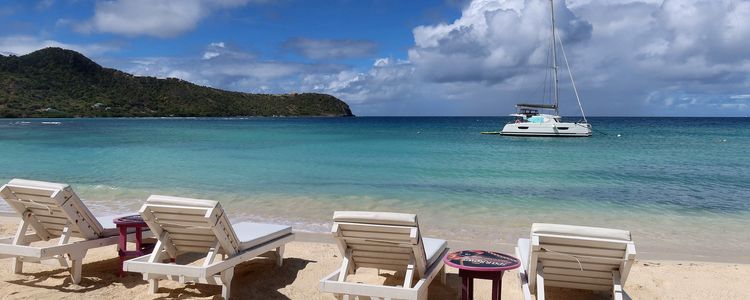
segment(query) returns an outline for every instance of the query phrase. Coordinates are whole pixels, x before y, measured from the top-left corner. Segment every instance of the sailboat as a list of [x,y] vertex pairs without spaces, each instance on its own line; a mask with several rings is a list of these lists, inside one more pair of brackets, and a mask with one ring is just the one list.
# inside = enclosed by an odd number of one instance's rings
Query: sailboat
[[[517,113],[511,114],[515,119],[504,126],[500,134],[511,136],[539,136],[562,137],[588,137],[592,135],[592,128],[586,119],[567,59],[561,39],[557,36],[555,25],[554,2],[550,0],[551,14],[552,41],[551,46],[553,85],[552,92],[552,104],[532,104],[526,103],[516,104]],[[563,122],[559,112],[557,49],[558,42],[562,51],[575,95],[582,115],[582,122]]]

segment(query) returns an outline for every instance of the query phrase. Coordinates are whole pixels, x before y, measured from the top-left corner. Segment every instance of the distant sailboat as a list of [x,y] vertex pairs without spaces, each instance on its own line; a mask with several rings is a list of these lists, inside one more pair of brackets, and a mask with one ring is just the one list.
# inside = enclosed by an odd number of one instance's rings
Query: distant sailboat
[[[516,117],[514,121],[505,125],[499,134],[511,136],[542,136],[565,137],[587,137],[592,135],[592,127],[587,121],[581,105],[579,96],[570,69],[561,39],[557,36],[555,25],[554,5],[553,0],[550,0],[552,26],[552,40],[551,47],[553,83],[552,94],[552,104],[530,104],[524,103],[516,105],[517,113],[510,115]],[[576,98],[583,118],[583,122],[563,122],[559,114],[557,48],[557,43],[559,43],[563,54]]]

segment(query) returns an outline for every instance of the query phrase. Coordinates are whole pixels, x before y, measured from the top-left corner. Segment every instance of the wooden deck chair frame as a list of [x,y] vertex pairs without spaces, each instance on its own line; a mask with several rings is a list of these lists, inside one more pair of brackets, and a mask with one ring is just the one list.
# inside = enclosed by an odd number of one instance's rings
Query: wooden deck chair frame
[[[14,179],[0,188],[0,195],[21,218],[18,228],[14,237],[0,239],[0,258],[12,258],[11,269],[14,274],[22,273],[24,263],[36,263],[70,268],[73,284],[79,284],[81,279],[82,261],[89,249],[117,244],[120,236],[114,231],[107,232],[75,193],[69,185],[64,184],[18,179]],[[58,239],[57,245],[39,246],[32,246],[31,243]],[[135,234],[128,234],[128,241],[135,241]],[[144,232],[144,237],[150,237],[150,232]],[[27,233],[28,228],[33,228],[33,233]]]
[[[341,267],[321,280],[319,289],[323,292],[333,293],[337,299],[349,299],[358,296],[362,296],[378,299],[407,299],[420,300],[427,299],[429,285],[436,276],[440,276],[441,282],[445,284],[445,272],[443,258],[449,251],[447,247],[441,251],[437,260],[428,266],[423,245],[418,226],[368,224],[348,222],[334,222],[332,233],[343,256]],[[360,283],[346,282],[347,276],[354,273],[358,267],[376,268],[380,270],[405,271],[404,282],[402,286],[388,286]]]
[[[128,260],[123,264],[126,271],[143,273],[143,278],[149,282],[149,294],[157,293],[159,280],[166,279],[183,283],[192,282],[222,286],[222,298],[229,299],[235,266],[241,263],[264,254],[270,253],[275,255],[277,267],[282,265],[285,244],[294,240],[294,234],[290,233],[245,249],[240,249],[240,242],[218,201],[151,195],[139,212],[157,238],[157,243],[151,254]],[[182,265],[174,263],[177,256],[184,253],[207,253],[202,265]],[[155,200],[172,204],[149,204]],[[223,260],[215,261],[218,254],[222,255]],[[202,203],[198,207],[195,203]]]
[[[559,234],[535,234],[532,230],[531,239],[519,239],[518,245],[515,249],[516,255],[522,261],[519,271],[522,287],[522,292],[526,300],[531,300],[531,294],[535,294],[537,300],[545,300],[545,286],[600,291],[611,291],[613,300],[623,300],[623,286],[627,279],[630,270],[635,260],[636,251],[634,242],[629,240]],[[562,226],[575,227],[570,225],[560,225]],[[556,225],[554,224],[540,224],[544,225]]]

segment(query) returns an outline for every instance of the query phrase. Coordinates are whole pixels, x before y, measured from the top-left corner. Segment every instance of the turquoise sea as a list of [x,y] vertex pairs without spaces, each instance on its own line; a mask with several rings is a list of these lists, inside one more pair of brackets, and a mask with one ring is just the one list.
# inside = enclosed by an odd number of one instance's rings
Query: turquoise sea
[[[531,222],[554,222],[631,229],[642,256],[685,257],[713,260],[750,261],[750,137],[750,118],[589,118],[596,132],[591,138],[526,138],[480,135],[480,131],[499,130],[508,119],[487,117],[361,117],[353,118],[65,119],[0,119],[0,181],[23,178],[69,183],[96,212],[135,211],[151,193],[220,200],[234,220],[249,219],[290,224],[299,230],[325,232],[329,229],[332,211],[342,209],[417,212],[426,233],[454,240],[511,244],[519,236],[527,235]],[[3,203],[0,210],[9,210]]]

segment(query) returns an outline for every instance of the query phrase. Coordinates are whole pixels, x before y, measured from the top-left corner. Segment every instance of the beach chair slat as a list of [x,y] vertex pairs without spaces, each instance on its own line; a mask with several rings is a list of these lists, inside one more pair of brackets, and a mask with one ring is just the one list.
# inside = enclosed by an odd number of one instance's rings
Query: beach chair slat
[[187,222],[193,222],[202,224],[206,224],[208,226],[213,225],[206,219],[204,215],[187,214],[167,213],[162,212],[158,211],[152,211],[153,215],[160,220],[164,220],[164,222],[178,221]]
[[609,291],[613,288],[611,284],[607,285],[602,285],[590,284],[570,282],[558,281],[547,281],[545,277],[544,285],[550,287],[556,287],[587,290],[598,291]]
[[32,205],[30,206],[26,206],[25,209],[31,212],[35,215],[40,216],[44,216],[63,217],[67,219],[67,215],[65,215],[62,209],[56,206],[54,207],[50,206],[49,208]]
[[160,227],[166,228],[173,227],[192,230],[205,229],[210,230],[211,226],[206,222],[198,222],[179,220],[168,220],[158,219],[159,221]]
[[65,224],[69,221],[66,217],[59,214],[47,215],[35,214],[37,219],[42,223],[59,224]]
[[544,271],[544,277],[546,282],[556,281],[567,282],[588,284],[601,285],[607,285],[611,286],[612,282],[611,273],[608,278],[585,277],[583,276],[572,276],[561,274],[549,274]]
[[617,269],[618,266],[611,264],[605,264],[587,263],[583,262],[580,264],[574,260],[565,261],[551,260],[544,260],[544,267],[553,267],[571,269],[576,269],[580,270],[582,266],[584,271],[608,271],[610,272]]
[[374,251],[383,252],[398,253],[409,254],[413,252],[410,246],[406,247],[383,246],[379,246],[366,244],[355,244],[351,243],[347,245],[355,251],[359,250],[366,251]]
[[198,246],[193,246],[184,245],[180,246],[176,246],[175,248],[176,248],[178,253],[206,253],[210,250],[210,246],[202,246],[204,247]]
[[358,238],[379,240],[383,240],[401,242],[411,242],[411,238],[408,234],[397,234],[377,232],[355,231],[348,231],[344,230],[341,235],[346,238]]
[[380,246],[399,247],[409,247],[414,245],[406,241],[400,241],[383,239],[373,238],[348,237],[340,237],[340,239],[345,241],[347,244],[376,245]]
[[26,202],[30,202],[30,204],[39,203],[37,204],[56,206],[61,205],[55,201],[55,199],[51,198],[48,196],[42,196],[30,194],[20,193],[14,193],[14,194],[19,201]]
[[554,260],[558,261],[562,260],[563,261],[585,262],[590,263],[605,264],[614,266],[619,267],[621,260],[617,259],[598,257],[593,257],[579,256],[575,257],[575,258],[563,253],[542,252],[537,255],[540,261]]
[[607,249],[620,250],[624,251],[626,247],[628,242],[624,241],[615,241],[596,239],[574,239],[557,236],[538,235],[540,239],[540,244],[551,244],[565,246],[587,247],[594,248]]
[[557,274],[564,275],[577,276],[597,278],[612,278],[612,271],[610,270],[603,271],[587,270],[585,267],[583,272],[580,268],[564,268],[544,266],[543,269],[545,274]]
[[55,194],[58,190],[57,189],[41,188],[21,186],[8,184],[7,185],[14,194],[34,195],[35,196],[46,197],[48,198]]
[[379,232],[385,233],[406,234],[408,235],[413,227],[409,226],[382,225],[374,224],[367,224],[367,225],[352,223],[337,223],[342,230],[349,231]]
[[199,233],[193,234],[183,233],[179,233],[171,231],[170,230],[171,234],[170,236],[174,239],[184,240],[199,241],[215,241],[216,239],[214,235],[209,232],[206,232],[209,234]]
[[182,226],[171,226],[167,224],[162,224],[160,227],[164,230],[169,232],[173,234],[188,234],[192,235],[201,236],[206,235],[214,237],[213,232],[208,228],[190,228]]
[[382,258],[391,259],[404,260],[408,260],[411,256],[407,253],[390,252],[374,251],[355,250],[352,251],[353,255],[359,257]]
[[404,266],[408,263],[409,259],[392,259],[388,258],[368,257],[360,257],[354,256],[353,259],[355,263],[355,264],[366,263],[380,263],[388,265],[399,265]]
[[624,248],[620,250],[607,249],[572,246],[566,246],[550,244],[544,244],[542,248],[549,251],[553,251],[559,253],[564,253],[574,255],[596,256],[600,257],[615,258],[622,258],[624,254]]
[[390,264],[381,262],[375,263],[366,262],[363,262],[359,263],[355,263],[356,267],[359,268],[369,268],[386,270],[391,271],[402,271],[406,270],[406,266],[404,263],[396,264]]
[[193,215],[204,217],[208,209],[204,207],[187,207],[181,206],[159,205],[151,205],[150,208],[153,212],[163,213],[170,214]]
[[211,247],[217,242],[213,241],[203,241],[189,240],[185,240],[177,239],[172,236],[171,240],[173,244],[179,250],[183,248],[181,247],[188,247],[192,246],[201,247]]
[[240,244],[238,239],[235,234],[227,217],[222,214],[218,219],[215,226],[212,229],[218,241],[221,245],[224,252],[232,255],[237,253],[240,249]]

